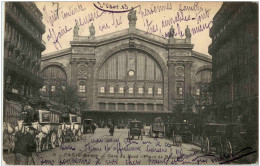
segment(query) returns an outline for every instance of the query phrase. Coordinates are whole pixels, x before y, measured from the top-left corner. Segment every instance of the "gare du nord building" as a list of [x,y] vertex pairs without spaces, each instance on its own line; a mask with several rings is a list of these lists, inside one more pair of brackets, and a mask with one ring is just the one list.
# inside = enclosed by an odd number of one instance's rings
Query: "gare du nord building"
[[66,82],[71,86],[76,87],[82,102],[88,104],[89,108],[82,112],[83,119],[89,118],[94,119],[97,124],[107,124],[109,119],[113,119],[116,124],[127,124],[129,119],[136,119],[149,124],[157,117],[165,118],[172,113],[169,107],[174,99],[182,100],[185,95],[200,91],[195,87],[202,82],[209,83],[211,80],[211,57],[192,50],[194,45],[191,42],[191,34],[187,27],[186,39],[175,39],[173,36],[167,39],[136,29],[136,17],[131,19],[131,11],[128,16],[129,22],[129,28],[124,30],[96,37],[93,23],[89,28],[90,36],[78,36],[79,27],[75,24],[73,40],[70,48],[44,55],[42,58],[41,67],[45,86],[40,90],[45,91],[53,91]]

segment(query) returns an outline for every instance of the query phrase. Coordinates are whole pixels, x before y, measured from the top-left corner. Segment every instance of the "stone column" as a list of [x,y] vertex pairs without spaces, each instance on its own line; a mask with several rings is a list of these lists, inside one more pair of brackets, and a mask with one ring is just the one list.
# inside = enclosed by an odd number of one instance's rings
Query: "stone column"
[[184,80],[185,84],[184,85],[184,90],[185,90],[184,92],[187,96],[187,94],[191,94],[191,70],[192,62],[190,61],[188,62],[184,62],[185,66],[185,70],[184,73],[185,71]]
[[144,111],[147,111],[147,105],[148,104],[144,103]]
[[78,68],[78,63],[75,58],[72,58],[70,64],[71,62],[71,80],[70,85],[73,87],[77,87],[77,82]]
[[115,103],[115,109],[118,110],[118,103]]
[[90,104],[90,108],[93,108],[93,97],[94,81],[94,73],[95,61],[93,60],[88,60],[87,63],[87,102],[89,106]]
[[168,61],[168,88],[169,102],[170,104],[173,100],[173,97],[174,99],[176,93],[175,92],[175,66],[174,62],[170,61]]
[[107,101],[105,104],[105,109],[108,110],[109,110],[108,103]]
[[134,103],[134,108],[136,112],[137,109],[137,103]]
[[155,111],[157,111],[156,103],[153,104],[154,110]]
[[128,106],[127,103],[125,103],[124,108],[124,110],[128,110]]

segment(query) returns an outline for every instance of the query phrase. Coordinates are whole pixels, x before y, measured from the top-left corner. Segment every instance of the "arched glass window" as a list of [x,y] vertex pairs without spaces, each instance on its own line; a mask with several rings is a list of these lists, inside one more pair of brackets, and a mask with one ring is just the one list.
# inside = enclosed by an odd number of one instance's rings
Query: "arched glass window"
[[177,86],[177,94],[179,95],[183,95],[183,87],[182,83],[178,83]]
[[85,86],[85,82],[81,81],[79,84],[79,92],[85,92],[86,87]]

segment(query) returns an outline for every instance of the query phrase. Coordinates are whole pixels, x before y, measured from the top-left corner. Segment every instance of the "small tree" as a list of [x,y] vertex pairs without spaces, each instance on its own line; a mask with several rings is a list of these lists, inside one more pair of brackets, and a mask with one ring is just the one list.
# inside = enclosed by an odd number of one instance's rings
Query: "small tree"
[[196,104],[195,100],[193,96],[189,94],[185,94],[183,98],[180,98],[172,97],[172,101],[170,101],[169,106],[170,106],[169,110],[173,112],[173,117],[176,118],[177,121],[180,122],[186,119],[186,120],[190,121],[191,120],[191,116],[194,112],[194,109],[196,109]]

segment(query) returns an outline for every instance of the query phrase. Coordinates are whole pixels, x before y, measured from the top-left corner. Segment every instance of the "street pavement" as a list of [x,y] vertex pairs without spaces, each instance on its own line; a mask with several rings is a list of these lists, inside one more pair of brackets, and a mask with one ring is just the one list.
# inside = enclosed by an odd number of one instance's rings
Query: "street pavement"
[[[128,140],[128,129],[115,129],[114,135],[110,136],[108,128],[98,128],[94,134],[88,134],[84,135],[82,140],[75,142],[67,142],[58,147],[39,153],[33,153],[33,158],[36,165],[118,165],[175,165],[194,164],[192,165],[218,164],[224,160],[215,155],[206,155],[201,153],[199,147],[191,144],[186,144],[184,143],[180,146],[173,146],[172,141],[162,138],[155,139],[145,135],[141,141],[136,137],[132,140]],[[3,158],[6,164],[13,164],[14,158],[14,154],[4,154]]]

